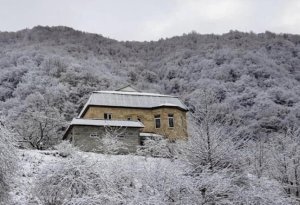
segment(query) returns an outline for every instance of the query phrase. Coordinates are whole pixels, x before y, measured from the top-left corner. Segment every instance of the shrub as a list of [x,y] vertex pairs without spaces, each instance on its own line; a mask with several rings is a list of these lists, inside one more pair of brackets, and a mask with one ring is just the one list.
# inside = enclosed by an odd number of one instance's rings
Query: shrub
[[79,150],[73,146],[69,141],[62,141],[61,143],[55,146],[55,148],[58,152],[58,154],[62,157],[66,157],[74,155],[74,151],[75,152]]
[[166,139],[162,137],[151,137],[153,138],[149,138],[144,141],[144,145],[138,148],[137,153],[137,155],[143,156],[160,157],[165,158],[169,158],[173,157],[173,150],[174,146],[173,143],[171,143]]

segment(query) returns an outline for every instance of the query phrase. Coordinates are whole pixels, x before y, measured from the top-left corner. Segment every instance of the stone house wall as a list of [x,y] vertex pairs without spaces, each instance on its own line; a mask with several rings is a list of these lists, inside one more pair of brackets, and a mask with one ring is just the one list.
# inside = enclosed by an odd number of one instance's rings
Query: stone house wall
[[[93,106],[89,106],[83,116],[83,118],[88,119],[104,119],[104,113],[112,113],[112,120],[128,120],[129,117],[132,120],[136,120],[140,119],[145,126],[141,132],[146,132],[159,134],[165,136],[170,139],[185,139],[189,136],[187,134],[186,111],[184,111],[175,107],[163,107],[151,109],[128,108],[116,107],[107,107]],[[154,116],[159,114],[161,117],[161,128],[155,128],[155,123]],[[168,125],[168,114],[174,114],[174,127],[170,128]]]

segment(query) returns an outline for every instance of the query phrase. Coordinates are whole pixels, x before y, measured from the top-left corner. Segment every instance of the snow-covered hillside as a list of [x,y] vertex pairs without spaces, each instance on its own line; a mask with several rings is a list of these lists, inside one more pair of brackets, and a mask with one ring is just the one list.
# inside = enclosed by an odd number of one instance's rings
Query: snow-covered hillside
[[[114,90],[127,84],[131,84],[140,90],[164,94],[172,94],[180,97],[193,113],[197,113],[198,107],[201,107],[201,90],[210,89],[217,99],[213,102],[218,113],[218,121],[234,125],[241,136],[248,136],[254,138],[258,138],[270,133],[283,132],[287,127],[300,125],[300,36],[289,34],[279,35],[269,32],[258,34],[234,31],[221,35],[202,35],[195,33],[152,42],[119,42],[99,35],[81,32],[67,27],[46,27],[38,26],[33,28],[11,33],[0,32],[0,112],[9,122],[25,139],[31,141],[35,145],[33,138],[43,134],[46,138],[60,137],[62,133],[62,127],[73,118],[84,104],[92,91],[101,90]],[[39,124],[46,125],[44,130],[38,130]]]
[[[7,205],[8,191],[15,204],[71,205],[98,204],[292,204],[300,201],[300,35],[276,34],[269,32],[258,34],[234,31],[221,35],[201,35],[194,32],[186,35],[150,42],[119,42],[99,35],[81,32],[65,27],[37,27],[16,32],[0,32],[0,201]],[[177,156],[167,154],[172,159],[147,158],[135,156],[113,156],[72,151],[66,158],[52,151],[16,150],[20,144],[15,143],[13,136],[26,147],[32,149],[53,149],[53,142],[60,142],[64,129],[85,103],[91,92],[97,90],[114,90],[129,83],[141,91],[175,95],[180,97],[189,109],[189,139]],[[159,151],[171,142],[165,140],[163,146],[160,140]],[[167,156],[158,152],[157,156]]]
[[[11,204],[18,205],[73,204],[71,205],[110,204],[197,204],[208,202],[218,202],[222,204],[235,204],[241,201],[251,204],[289,204],[291,201],[281,195],[280,187],[276,182],[266,179],[258,179],[252,175],[244,176],[244,179],[237,177],[233,174],[228,175],[225,170],[217,173],[203,173],[197,177],[193,178],[186,174],[183,164],[179,160],[175,160],[155,158],[150,158],[128,155],[124,156],[106,155],[91,153],[85,153],[76,151],[66,157],[62,157],[58,151],[19,150],[18,154],[20,159],[19,168],[13,178],[12,189],[9,193],[12,199]],[[207,187],[204,194],[200,189],[202,188]],[[248,183],[238,185],[238,181]]]
[[[77,187],[79,192],[83,192],[87,191],[84,186],[90,186],[91,181],[85,181],[83,175],[90,171],[92,173],[95,169],[95,179],[105,180],[107,184],[114,183],[117,177],[121,186],[129,185],[128,190],[132,185],[129,183],[135,183],[134,185],[141,189],[145,181],[149,182],[146,189],[154,195],[164,193],[155,193],[162,191],[168,191],[168,189],[174,189],[181,184],[169,184],[165,181],[161,181],[163,187],[151,187],[151,184],[159,183],[160,179],[168,180],[169,177],[177,178],[180,174],[180,167],[172,162],[168,159],[149,158],[129,155],[107,155],[91,153],[77,152],[71,156],[65,157],[60,156],[58,151],[20,150],[18,155],[20,159],[20,163],[12,184],[13,189],[11,190],[10,195],[13,201],[12,204],[19,205],[24,205],[45,204],[44,198],[37,193],[43,189],[40,185],[48,188],[45,198],[49,197],[58,200],[65,196],[67,200],[73,197],[68,196],[68,190],[65,191],[61,189],[72,189],[74,184],[81,183],[81,187]],[[67,178],[75,183],[51,188],[51,184],[40,184],[45,179],[57,176],[58,172],[62,171],[61,175],[68,168],[72,169],[68,175],[58,180],[63,184],[69,182]],[[118,186],[118,184],[112,184],[112,187],[106,187],[105,193],[101,196],[102,203],[105,200],[112,201],[116,203],[121,199],[122,195],[126,195],[126,189],[122,190],[119,194],[110,192],[113,186]],[[87,197],[78,193],[78,197],[74,194],[75,198],[82,200]],[[170,168],[171,164],[179,169],[173,170],[170,174]],[[155,204],[155,199],[148,198],[149,202]],[[55,193],[57,189],[62,193]],[[102,186],[102,184],[97,184],[97,186]],[[74,178],[78,177],[78,181]],[[123,178],[125,176],[130,178]],[[86,201],[85,203],[90,204]]]
[[13,188],[10,193],[12,199],[14,204],[18,205],[29,204],[38,204],[33,193],[34,186],[37,182],[38,178],[42,173],[54,171],[55,166],[62,161],[62,158],[56,157],[55,152],[47,151],[45,152],[33,150],[20,150],[18,157],[20,163],[13,179]]

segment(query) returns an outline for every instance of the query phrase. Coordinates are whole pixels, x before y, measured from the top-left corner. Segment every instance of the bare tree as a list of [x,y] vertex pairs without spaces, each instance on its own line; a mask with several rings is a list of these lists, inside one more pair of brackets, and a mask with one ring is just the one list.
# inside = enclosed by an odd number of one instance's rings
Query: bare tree
[[218,105],[217,100],[212,90],[204,89],[199,91],[201,101],[194,111],[190,125],[190,137],[186,149],[186,154],[188,162],[192,165],[193,169],[197,172],[207,168],[212,171],[225,168],[232,167],[230,168],[236,167],[236,161],[239,156],[238,150],[242,148],[246,141],[243,139],[236,140],[234,132],[231,131],[230,127],[226,125],[226,122],[220,123],[217,118],[218,114],[216,108]]
[[4,203],[8,198],[8,195],[9,183],[13,174],[15,170],[17,160],[15,144],[15,138],[14,134],[7,129],[1,121],[0,122],[0,174],[0,204]]
[[105,154],[117,154],[121,152],[126,152],[128,151],[126,146],[124,142],[121,139],[121,138],[126,132],[126,128],[122,127],[111,127],[107,126],[106,128],[105,126],[105,131],[104,135],[94,136],[91,137],[96,140],[96,141],[99,146],[100,147],[96,149],[93,151],[100,152],[101,152]]
[[286,191],[287,194],[293,197],[297,198],[298,201],[300,201],[300,129],[288,129],[285,133],[276,135],[272,139],[270,143],[270,153],[269,164],[270,170],[269,168],[270,175],[274,177],[278,181],[280,182]]
[[262,136],[261,136],[256,139],[252,140],[250,140],[247,144],[246,149],[243,150],[243,154],[244,160],[248,163],[249,167],[258,178],[260,178],[266,174],[267,174],[268,166],[268,161],[270,156],[269,153],[269,144],[266,137]]
[[52,107],[50,103],[47,102],[47,98],[38,93],[30,95],[27,99],[26,109],[21,113],[14,123],[15,130],[23,137],[23,142],[29,143],[31,147],[38,149],[42,149],[47,148],[57,143],[59,137],[59,133],[61,133],[61,129],[64,124],[64,120],[57,108]]
[[175,143],[172,143],[167,139],[161,136],[153,136],[153,137],[145,139],[144,142],[143,146],[140,146],[137,151],[137,155],[146,156],[157,157],[170,158],[174,156],[174,149],[176,145]]

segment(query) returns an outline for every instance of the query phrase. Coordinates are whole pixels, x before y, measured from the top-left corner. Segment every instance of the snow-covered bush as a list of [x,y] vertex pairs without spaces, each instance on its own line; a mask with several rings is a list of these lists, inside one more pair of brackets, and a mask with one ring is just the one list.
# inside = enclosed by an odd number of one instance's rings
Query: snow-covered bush
[[212,172],[210,169],[206,169],[197,176],[193,178],[193,192],[191,200],[196,204],[230,204],[234,205],[239,204],[272,205],[292,204],[293,202],[284,192],[284,191],[276,181],[264,178],[260,179],[254,176],[241,173],[237,174],[230,169],[225,169]]
[[193,177],[193,189],[197,204],[279,204],[292,204],[293,202],[284,191],[278,182],[267,178],[262,178],[249,174],[251,170],[248,170],[249,165],[245,165],[245,159],[241,158],[246,156],[240,153],[246,151],[245,147],[249,143],[244,139],[238,139],[234,138],[235,134],[232,132],[228,132],[228,128],[217,126],[210,122],[203,120],[205,122],[197,126],[193,127],[190,137],[187,143],[183,145],[181,158],[186,166],[186,173]]
[[97,141],[97,143],[100,145],[99,148],[94,150],[94,151],[99,152],[106,154],[114,154],[127,153],[128,150],[123,141],[122,143],[120,136],[127,131],[123,128],[105,127],[105,132],[103,136],[92,137]]
[[253,175],[248,174],[248,175],[243,176],[242,180],[237,180],[236,185],[238,189],[236,190],[233,201],[236,204],[247,204],[270,205],[283,205],[281,204],[290,205],[295,205],[297,204],[295,200],[291,198],[286,194],[284,190],[277,181],[265,177],[259,178]]
[[58,164],[53,173],[46,176],[41,176],[40,182],[38,183],[33,191],[38,199],[43,204],[55,205],[59,205],[63,204],[67,202],[73,198],[80,198],[86,196],[89,192],[93,192],[91,180],[98,175],[87,168],[87,161],[77,155],[73,158],[69,158],[66,163]]
[[292,203],[277,182],[266,178],[261,178],[241,172],[235,172],[229,168],[220,169],[215,171],[208,169],[204,169],[196,175],[192,176],[186,173],[186,167],[178,160],[173,160],[161,158],[146,158],[135,156],[111,156],[89,153],[90,154],[79,153],[74,158],[65,158],[59,163],[54,166],[51,163],[51,169],[44,172],[36,181],[36,186],[33,193],[41,204],[52,205],[90,205],[106,204],[111,205],[120,204],[139,205],[148,204],[188,204],[192,205],[203,204],[250,204],[269,205],[292,204]]
[[101,150],[103,153],[108,154],[117,154],[121,152],[119,151],[123,151],[126,152],[126,147],[123,142],[122,142],[118,136],[107,133],[101,140],[102,145]]
[[169,158],[173,157],[173,155],[174,143],[169,142],[169,140],[162,137],[160,137],[156,136],[158,137],[153,137],[145,139],[144,141],[144,145],[139,147],[137,151],[137,155],[144,156],[158,157]]
[[63,157],[66,157],[74,155],[78,150],[77,148],[73,146],[70,142],[65,140],[66,141],[63,141],[59,144],[54,147],[58,152],[59,155]]
[[184,175],[180,167],[167,159],[151,159],[150,157],[146,163],[142,157],[130,156],[107,156],[103,155],[103,159],[100,154],[92,161],[90,155],[86,156],[80,152],[76,157],[70,158],[65,158],[66,161],[60,163],[55,167],[45,172],[36,182],[36,188],[32,191],[41,204],[69,205],[86,204],[133,204],[168,204],[172,203],[185,204],[189,204],[191,189],[190,191],[191,178]]
[[135,204],[195,204],[193,201],[192,178],[188,176],[184,175],[182,168],[179,164],[173,163],[168,159],[157,159],[161,161],[156,161],[156,163],[151,163],[144,167],[141,171],[137,172],[135,176],[138,180],[134,183],[135,187],[133,195],[133,198],[129,198],[127,203],[134,205]]

